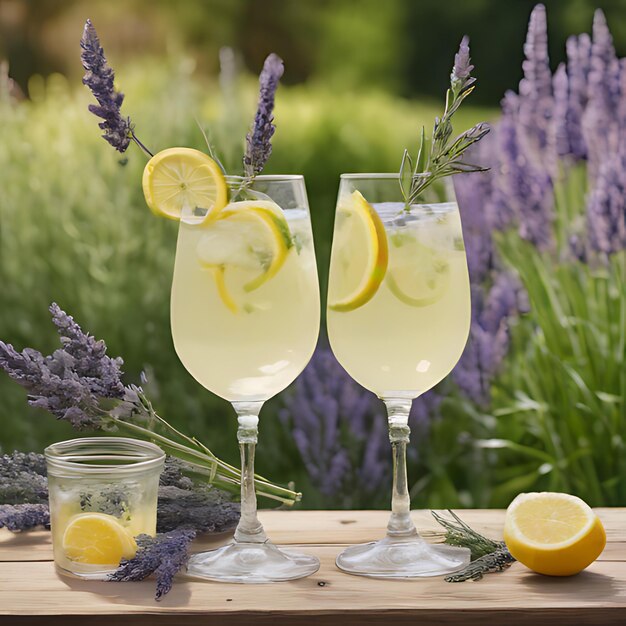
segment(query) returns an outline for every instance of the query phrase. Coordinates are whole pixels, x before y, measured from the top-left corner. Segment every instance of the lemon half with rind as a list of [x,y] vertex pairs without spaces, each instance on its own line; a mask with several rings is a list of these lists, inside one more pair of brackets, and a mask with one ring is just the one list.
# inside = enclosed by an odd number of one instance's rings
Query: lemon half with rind
[[578,497],[561,493],[542,492],[538,493],[523,493],[516,497],[507,510],[505,521],[504,536],[505,542],[513,557],[532,570],[542,574],[556,576],[567,576],[579,573],[597,559],[606,545],[606,533],[600,520],[590,507]]
[[190,148],[176,147],[163,150],[154,155],[145,166],[142,181],[143,190],[146,202],[153,213],[174,220],[180,220],[185,210],[191,213],[200,208],[207,212],[197,220],[202,223],[212,220],[226,204],[228,193],[223,173],[217,163],[203,152]]
[[[355,190],[349,197],[347,202],[340,204],[339,210],[345,212],[347,216],[356,220],[348,235],[347,244],[359,246],[366,251],[366,261],[357,285],[347,294],[343,295],[329,304],[330,309],[339,312],[347,312],[352,311],[364,305],[374,297],[386,275],[389,256],[387,237],[383,223],[373,206],[369,204],[359,191]],[[339,254],[351,255],[349,250],[339,250]]]
[[83,513],[75,516],[70,520],[63,534],[62,545],[66,558],[77,563],[100,565],[118,565],[122,559],[130,559],[135,555],[137,548],[134,538],[114,516],[100,513]]

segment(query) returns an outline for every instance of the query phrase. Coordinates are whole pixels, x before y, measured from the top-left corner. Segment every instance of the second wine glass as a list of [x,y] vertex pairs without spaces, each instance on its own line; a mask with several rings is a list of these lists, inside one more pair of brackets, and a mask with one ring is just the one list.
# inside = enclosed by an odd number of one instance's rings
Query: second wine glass
[[242,468],[241,491],[241,518],[236,530],[233,543],[213,551],[192,555],[187,572],[192,576],[228,582],[259,583],[295,579],[314,573],[320,566],[316,557],[279,549],[268,541],[257,515],[254,467],[255,446],[257,442],[259,412],[264,402],[281,391],[292,382],[310,360],[318,337],[320,317],[319,289],[306,191],[302,176],[259,176],[252,182],[236,177],[227,177],[231,202],[213,219],[207,219],[206,212],[184,211],[180,222],[171,299],[171,326],[176,351],[185,368],[204,387],[232,403],[238,418],[238,436]]
[[337,359],[356,381],[379,396],[386,403],[393,456],[392,510],[385,538],[380,541],[348,547],[337,558],[338,567],[350,573],[368,576],[400,578],[446,574],[464,567],[470,560],[469,549],[427,544],[419,535],[411,519],[406,462],[406,450],[410,433],[408,418],[413,399],[430,389],[450,372],[460,357],[468,337],[470,321],[470,288],[459,213],[451,185],[432,185],[409,206],[403,202],[398,174],[348,174],[341,177],[332,248],[329,282],[327,322],[330,344]]

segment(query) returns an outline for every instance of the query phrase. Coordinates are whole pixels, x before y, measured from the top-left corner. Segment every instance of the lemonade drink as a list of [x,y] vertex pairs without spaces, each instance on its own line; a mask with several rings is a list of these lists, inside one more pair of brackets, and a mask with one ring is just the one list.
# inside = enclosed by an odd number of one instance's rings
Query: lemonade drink
[[360,283],[369,279],[364,271],[371,252],[364,243],[369,236],[355,211],[353,197],[345,194],[338,203],[330,271],[329,289],[328,330],[333,352],[354,379],[381,397],[415,397],[432,387],[447,375],[458,360],[466,343],[470,322],[470,289],[458,207],[453,202],[414,206],[406,213],[403,204],[390,202],[371,205],[382,222],[387,252],[386,270],[376,291],[365,304],[355,307],[333,307],[333,303],[345,300],[347,294],[358,292]]
[[222,212],[225,217],[208,224],[184,221],[180,224],[171,300],[171,321],[173,338],[177,354],[186,368],[205,388],[230,401],[265,400],[280,392],[293,381],[311,357],[317,339],[319,324],[319,294],[312,236],[308,211],[304,208],[294,208],[284,211],[275,203],[266,201],[247,201],[228,205]]

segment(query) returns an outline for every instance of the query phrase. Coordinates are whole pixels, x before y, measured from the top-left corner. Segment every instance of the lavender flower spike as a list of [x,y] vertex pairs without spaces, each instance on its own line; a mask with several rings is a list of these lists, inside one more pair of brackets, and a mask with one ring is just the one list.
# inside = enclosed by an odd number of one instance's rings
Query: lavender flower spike
[[89,111],[104,120],[98,124],[104,132],[103,138],[117,150],[122,153],[126,151],[132,137],[130,118],[124,118],[121,114],[120,110],[124,97],[122,93],[115,91],[114,84],[114,72],[108,64],[95,29],[89,18],[86,22],[80,44],[82,49],[81,57],[83,66],[86,71],[82,81],[91,91],[97,100],[99,105],[89,105]]
[[471,72],[474,68],[470,61],[470,56],[469,39],[466,34],[462,39],[459,47],[459,51],[455,54],[454,64],[451,76],[451,87],[454,92],[458,94],[463,89],[474,83],[476,79],[470,76]]
[[250,178],[259,174],[263,169],[272,151],[271,140],[276,128],[273,123],[273,112],[277,87],[284,70],[283,62],[276,54],[272,53],[266,59],[259,80],[260,86],[258,107],[253,126],[246,138],[246,151],[243,160],[245,175]]

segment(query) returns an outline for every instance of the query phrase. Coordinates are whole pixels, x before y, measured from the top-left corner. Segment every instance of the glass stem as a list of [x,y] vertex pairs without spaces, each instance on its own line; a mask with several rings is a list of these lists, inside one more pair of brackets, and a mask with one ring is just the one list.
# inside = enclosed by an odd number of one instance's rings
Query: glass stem
[[406,447],[410,437],[410,429],[408,425],[408,419],[413,399],[397,398],[383,398],[388,411],[389,438],[392,446],[393,460],[393,486],[391,508],[391,515],[387,529],[387,536],[392,537],[399,537],[416,536],[417,532],[410,515],[410,499],[408,485],[406,457]]
[[255,449],[258,438],[258,415],[264,402],[232,402],[238,417],[238,427],[237,436],[239,444],[241,459],[241,516],[234,535],[235,542],[242,543],[264,543],[267,539],[263,527],[258,519],[254,477],[255,477],[254,464]]

